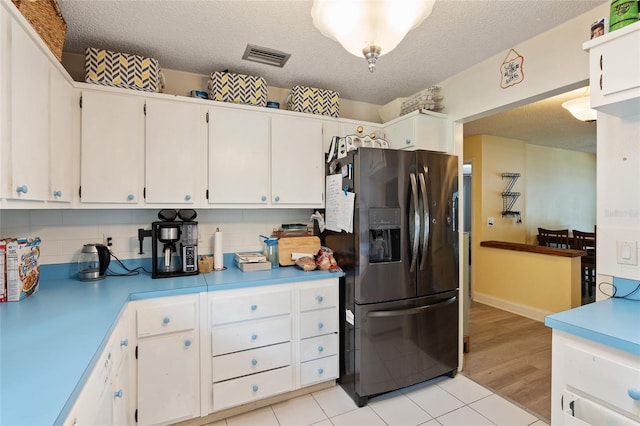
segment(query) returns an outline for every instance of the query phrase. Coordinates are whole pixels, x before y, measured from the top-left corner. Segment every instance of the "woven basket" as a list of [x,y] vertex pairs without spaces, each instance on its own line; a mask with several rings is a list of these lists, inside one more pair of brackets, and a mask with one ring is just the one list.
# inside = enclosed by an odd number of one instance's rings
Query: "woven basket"
[[21,12],[40,36],[57,58],[62,62],[62,53],[67,26],[56,0],[38,0],[34,1],[20,0],[11,0],[17,9]]

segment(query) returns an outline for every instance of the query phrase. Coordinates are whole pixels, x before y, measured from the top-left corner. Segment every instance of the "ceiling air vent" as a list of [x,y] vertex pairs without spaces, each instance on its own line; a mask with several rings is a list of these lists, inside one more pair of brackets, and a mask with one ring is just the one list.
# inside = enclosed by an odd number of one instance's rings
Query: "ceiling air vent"
[[243,55],[242,59],[246,60],[279,67],[283,67],[291,55],[283,52],[268,48],[248,44]]

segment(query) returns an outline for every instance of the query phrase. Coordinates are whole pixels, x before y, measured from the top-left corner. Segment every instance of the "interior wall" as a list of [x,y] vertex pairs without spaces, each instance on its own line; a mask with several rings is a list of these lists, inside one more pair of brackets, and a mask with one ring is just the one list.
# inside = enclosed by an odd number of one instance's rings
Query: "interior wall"
[[596,155],[591,153],[585,153],[525,144],[526,172],[524,182],[525,212],[523,216],[526,229],[526,242],[530,244],[537,244],[537,228],[578,230],[593,232],[596,221]]

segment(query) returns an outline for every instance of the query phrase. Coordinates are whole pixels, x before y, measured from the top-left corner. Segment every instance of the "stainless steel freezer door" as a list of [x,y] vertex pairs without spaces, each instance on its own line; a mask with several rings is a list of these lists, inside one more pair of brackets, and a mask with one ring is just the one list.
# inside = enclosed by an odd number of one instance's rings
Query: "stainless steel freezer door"
[[361,398],[395,390],[446,374],[455,375],[458,365],[458,294],[456,290],[435,296],[430,296],[394,302],[355,306],[355,391]]

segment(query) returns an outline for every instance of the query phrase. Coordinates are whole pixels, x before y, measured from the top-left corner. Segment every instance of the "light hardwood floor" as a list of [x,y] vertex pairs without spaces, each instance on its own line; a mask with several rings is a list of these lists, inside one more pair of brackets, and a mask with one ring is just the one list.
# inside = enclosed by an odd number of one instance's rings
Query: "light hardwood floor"
[[540,322],[472,301],[469,319],[470,351],[464,355],[463,374],[490,389],[495,393],[516,402],[530,411],[549,422],[551,407],[551,329]]

